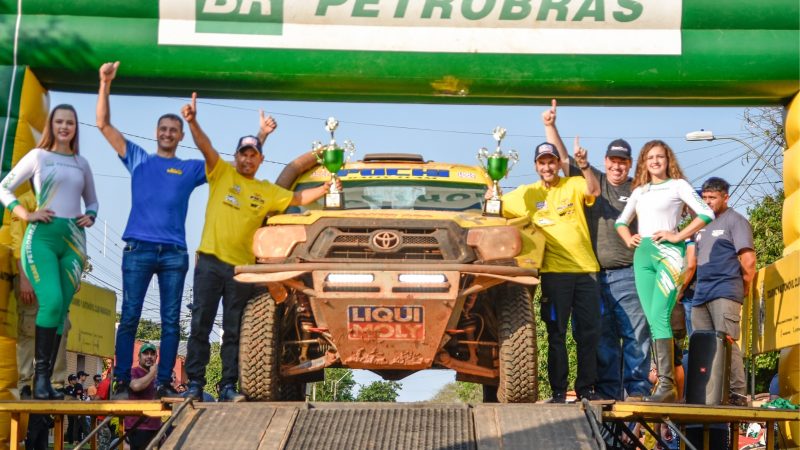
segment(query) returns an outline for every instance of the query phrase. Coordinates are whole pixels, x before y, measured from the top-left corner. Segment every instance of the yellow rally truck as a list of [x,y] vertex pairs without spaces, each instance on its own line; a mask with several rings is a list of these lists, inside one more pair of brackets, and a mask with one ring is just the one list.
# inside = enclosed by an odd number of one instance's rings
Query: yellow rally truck
[[[482,215],[482,204],[490,180],[481,167],[425,161],[419,154],[371,154],[339,171],[344,193],[343,210],[325,210],[320,202],[271,217],[255,234],[253,246],[257,264],[236,267],[238,281],[267,285],[268,291],[251,299],[243,314],[240,341],[240,387],[250,400],[303,400],[305,383],[322,380],[326,366],[368,370],[395,381],[423,369],[453,369],[458,380],[483,384],[485,400],[512,403],[537,401],[537,354],[535,322],[531,302],[531,287],[537,284],[545,239],[526,218],[510,219]],[[288,164],[276,183],[296,191],[318,186],[331,176],[309,153]]]

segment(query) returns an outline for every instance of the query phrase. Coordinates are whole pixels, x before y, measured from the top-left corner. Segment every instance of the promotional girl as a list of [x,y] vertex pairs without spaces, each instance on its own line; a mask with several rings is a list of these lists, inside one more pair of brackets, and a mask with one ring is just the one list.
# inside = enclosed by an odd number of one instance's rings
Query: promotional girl
[[[682,278],[686,238],[692,236],[714,218],[714,213],[700,198],[685,179],[671,148],[664,141],[654,140],[645,144],[640,153],[632,185],[634,189],[623,211],[615,225],[620,236],[630,248],[636,248],[633,263],[636,287],[652,336],[654,353],[659,380],[656,391],[644,400],[658,402],[673,402],[677,394],[675,385],[673,340],[670,319]],[[677,228],[686,205],[697,215],[689,225],[679,232]],[[635,215],[638,220],[638,234],[632,236],[628,227]]]
[[[58,105],[51,111],[41,139],[37,146],[24,156],[0,184],[0,200],[8,209],[28,223],[21,249],[22,268],[33,286],[39,305],[36,321],[35,342],[35,365],[33,395],[34,399],[63,399],[63,395],[52,388],[50,378],[70,303],[80,284],[86,258],[85,234],[83,228],[94,225],[98,205],[93,178],[88,162],[78,154],[78,122],[76,110],[70,105]],[[30,212],[20,204],[14,194],[17,187],[32,178],[37,202],[37,210]],[[85,202],[86,213],[81,212],[81,198]]]

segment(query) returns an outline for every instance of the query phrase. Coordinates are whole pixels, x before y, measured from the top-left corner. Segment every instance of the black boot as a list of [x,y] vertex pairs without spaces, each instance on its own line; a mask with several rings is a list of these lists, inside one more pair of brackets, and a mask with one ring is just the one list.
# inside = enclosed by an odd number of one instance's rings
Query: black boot
[[[50,361],[52,356],[54,343],[56,336],[57,328],[48,328],[36,326],[35,333],[35,368],[33,388],[33,398],[37,400],[59,400],[63,399],[63,395],[54,391],[51,385],[50,380],[51,373],[50,366]],[[59,394],[54,397],[50,395],[51,393]]]
[[658,372],[658,383],[655,392],[650,396],[645,397],[645,401],[649,402],[670,403],[675,402],[677,395],[677,389],[675,385],[674,350],[673,338],[666,339],[657,339],[653,341],[653,347],[655,355],[657,372]]
[[[54,342],[52,351],[49,362],[49,378],[51,381],[50,394],[50,398],[56,400],[64,400],[64,394],[56,389],[52,388],[52,381],[54,370],[55,365],[59,354],[60,345],[62,337],[62,334],[56,334]],[[61,380],[62,383],[65,380]]]

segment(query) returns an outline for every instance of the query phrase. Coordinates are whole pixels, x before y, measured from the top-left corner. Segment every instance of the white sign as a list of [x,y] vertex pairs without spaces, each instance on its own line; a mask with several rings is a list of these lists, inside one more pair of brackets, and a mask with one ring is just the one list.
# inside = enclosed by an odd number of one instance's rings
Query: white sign
[[159,45],[176,45],[327,50],[525,54],[680,55],[681,51],[682,0],[159,0]]

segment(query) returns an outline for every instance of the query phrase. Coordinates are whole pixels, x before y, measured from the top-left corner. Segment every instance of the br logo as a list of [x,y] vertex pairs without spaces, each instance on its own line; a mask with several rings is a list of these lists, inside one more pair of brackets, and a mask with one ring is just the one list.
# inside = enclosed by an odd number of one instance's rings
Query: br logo
[[282,35],[284,0],[196,0],[196,33],[217,33],[269,35]]

